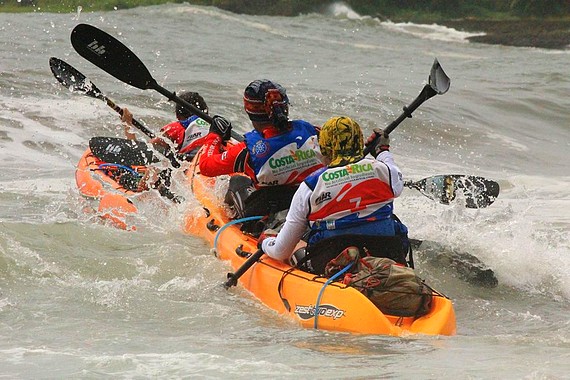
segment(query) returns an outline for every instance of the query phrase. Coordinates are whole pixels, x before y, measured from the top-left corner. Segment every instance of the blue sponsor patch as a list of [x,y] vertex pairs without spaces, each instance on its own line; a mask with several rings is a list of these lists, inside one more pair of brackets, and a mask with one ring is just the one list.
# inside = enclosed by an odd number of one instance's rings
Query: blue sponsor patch
[[269,145],[263,140],[258,140],[254,145],[252,148],[252,152],[254,156],[262,157],[266,155],[269,151]]

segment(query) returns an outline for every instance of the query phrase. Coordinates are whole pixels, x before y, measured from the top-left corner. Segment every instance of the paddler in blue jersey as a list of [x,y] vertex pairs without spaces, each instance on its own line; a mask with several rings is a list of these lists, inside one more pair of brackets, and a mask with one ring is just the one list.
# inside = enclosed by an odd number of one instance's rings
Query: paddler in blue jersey
[[[284,224],[278,235],[270,236],[272,232],[266,231],[260,236],[259,243],[262,250],[269,256],[276,259],[286,261],[290,259],[296,247],[309,228],[306,251],[312,256],[313,269],[317,272],[323,269],[325,263],[349,246],[356,246],[375,256],[389,257],[404,264],[407,251],[407,229],[393,215],[393,200],[402,193],[403,187],[402,173],[394,161],[390,148],[389,137],[384,135],[382,131],[377,129],[366,142],[371,146],[372,157],[363,155],[363,136],[360,126],[349,117],[332,117],[321,127],[319,138],[320,149],[327,165],[308,176],[295,193]],[[325,259],[320,253],[325,253],[329,256]]]
[[[288,208],[292,197],[298,186],[309,174],[323,166],[318,145],[317,128],[305,120],[289,120],[289,99],[283,86],[270,80],[254,80],[245,88],[243,98],[244,108],[255,129],[244,135],[244,141],[233,144],[224,143],[230,138],[231,124],[226,121],[224,130],[217,129],[217,123],[213,123],[209,134],[206,138],[199,162],[201,175],[212,177],[230,174],[238,174],[231,177],[226,202],[232,207],[237,218],[249,216],[267,216]],[[250,229],[251,224],[245,224],[242,229],[257,234],[263,230]]]

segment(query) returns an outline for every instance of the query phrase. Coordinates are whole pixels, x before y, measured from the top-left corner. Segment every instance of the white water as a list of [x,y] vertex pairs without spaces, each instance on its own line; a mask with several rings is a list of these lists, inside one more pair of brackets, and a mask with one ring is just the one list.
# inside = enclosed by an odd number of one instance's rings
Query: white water
[[[358,15],[342,5],[323,15],[311,14],[293,18],[242,16],[207,7],[169,5],[124,11],[87,14],[0,14],[0,369],[9,378],[181,378],[244,378],[267,376],[282,378],[517,378],[566,378],[568,365],[570,280],[569,230],[570,222],[570,130],[570,84],[567,65],[569,52],[470,44],[460,32],[435,26],[397,25]],[[279,317],[238,288],[228,292],[219,286],[230,267],[214,258],[204,242],[181,231],[183,213],[197,205],[191,200],[173,209],[156,196],[148,201],[134,221],[138,231],[126,233],[100,223],[95,215],[83,212],[87,203],[79,195],[74,182],[74,167],[92,135],[121,136],[118,116],[101,101],[70,93],[58,84],[48,68],[49,56],[61,58],[89,77],[101,91],[155,130],[172,118],[172,107],[159,93],[139,90],[120,83],[76,54],[69,41],[70,32],[78,22],[91,23],[118,37],[142,59],[159,83],[171,91],[190,89],[201,92],[212,111],[230,118],[238,131],[247,131],[249,123],[241,106],[241,91],[251,80],[267,77],[284,84],[292,101],[291,116],[320,124],[332,115],[345,114],[356,118],[366,130],[388,124],[415,98],[425,83],[435,56],[452,79],[451,91],[426,102],[391,135],[393,151],[407,178],[414,180],[441,173],[475,174],[497,180],[502,186],[499,199],[489,208],[478,210],[437,204],[410,189],[395,203],[398,215],[408,226],[412,237],[431,240],[474,254],[494,270],[501,284],[496,289],[475,288],[456,278],[456,273],[417,256],[419,273],[454,301],[458,322],[458,335],[450,338],[434,337],[395,338],[346,335],[304,330]]]

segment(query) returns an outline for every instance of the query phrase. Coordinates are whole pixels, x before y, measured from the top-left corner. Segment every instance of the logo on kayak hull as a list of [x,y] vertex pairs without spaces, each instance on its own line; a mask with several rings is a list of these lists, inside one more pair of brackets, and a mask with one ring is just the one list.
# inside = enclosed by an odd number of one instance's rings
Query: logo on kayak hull
[[[318,313],[319,317],[331,318],[334,320],[341,318],[345,315],[345,311],[340,309],[333,305],[326,305],[320,305],[318,309]],[[315,317],[315,313],[316,307],[313,305],[296,305],[295,310],[295,314],[302,320],[308,320]]]

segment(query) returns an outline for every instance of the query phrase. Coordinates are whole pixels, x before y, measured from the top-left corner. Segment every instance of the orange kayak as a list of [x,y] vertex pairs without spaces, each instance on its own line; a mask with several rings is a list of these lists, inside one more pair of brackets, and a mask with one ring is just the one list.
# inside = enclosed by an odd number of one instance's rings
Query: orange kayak
[[[434,294],[430,313],[418,318],[393,316],[384,314],[366,297],[356,289],[339,282],[327,283],[327,278],[299,270],[283,262],[264,256],[239,278],[239,283],[264,304],[278,313],[289,317],[304,327],[331,331],[398,336],[410,334],[445,335],[454,335],[456,331],[456,320],[452,302],[446,297]],[[231,220],[227,215],[222,203],[211,190],[215,188],[215,178],[202,177],[198,166],[192,165],[186,172],[188,184],[197,200],[202,205],[189,211],[185,218],[184,229],[186,233],[204,238],[214,247],[217,257],[229,262],[235,272],[247,259],[248,255],[257,251],[257,240],[249,235],[242,233],[238,224],[231,224]]]
[[[91,149],[88,148],[81,157],[77,165],[75,175],[76,183],[80,193],[87,198],[93,201],[93,210],[103,219],[109,222],[118,228],[123,229],[135,229],[135,226],[128,226],[127,219],[128,215],[133,214],[137,212],[137,208],[129,198],[136,193],[125,188],[117,182],[117,178],[113,174],[120,165],[109,164],[102,161],[91,153]],[[141,174],[144,174],[146,167],[142,166],[136,167],[130,167]]]

